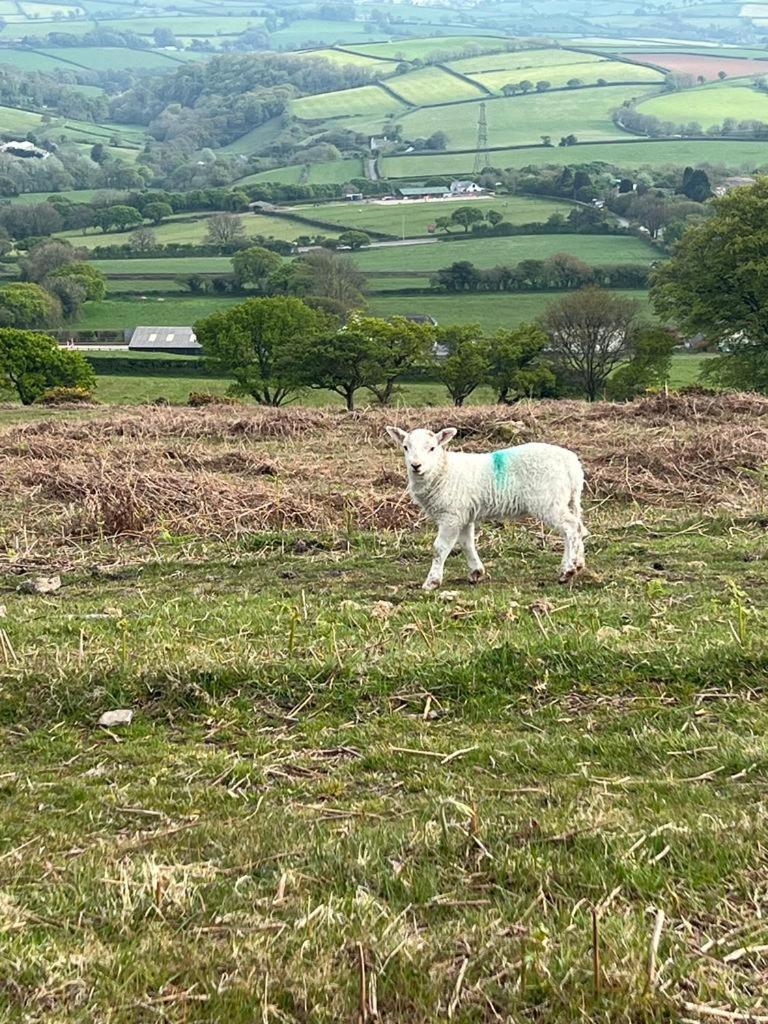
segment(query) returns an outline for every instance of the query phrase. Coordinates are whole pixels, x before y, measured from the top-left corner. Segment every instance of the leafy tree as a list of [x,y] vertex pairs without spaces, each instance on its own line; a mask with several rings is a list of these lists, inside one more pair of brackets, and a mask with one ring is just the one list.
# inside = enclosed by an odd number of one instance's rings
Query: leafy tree
[[233,378],[235,382],[233,389],[236,393],[251,396],[261,404],[279,406],[289,400],[303,383],[302,356],[306,346],[310,348],[334,330],[336,321],[326,314],[310,308],[301,300],[291,297],[252,298],[227,310],[215,313],[196,323],[194,329],[210,365],[215,369]]
[[57,270],[51,275],[51,279],[67,279],[77,282],[84,290],[84,301],[100,301],[105,297],[107,279],[105,274],[97,268],[86,262],[72,263]]
[[6,327],[0,329],[0,387],[15,391],[23,404],[30,405],[48,389],[54,387],[75,387],[91,391],[95,388],[96,379],[93,370],[81,353],[63,349],[49,335]]
[[568,80],[566,84],[568,88],[577,88],[584,84],[580,79],[576,78],[572,78]]
[[241,250],[233,256],[232,263],[235,279],[240,287],[251,286],[262,292],[266,290],[270,276],[276,272],[282,265],[282,259],[275,253],[260,246],[253,246],[248,248]]
[[90,157],[92,161],[100,165],[104,163],[108,159],[109,155],[106,148],[103,143],[97,143],[92,146],[90,153]]
[[151,221],[157,226],[173,214],[173,210],[169,203],[162,202],[154,202],[146,205],[142,210],[144,218]]
[[718,72],[718,79],[722,81],[726,79],[727,78],[727,74],[728,73],[723,70],[722,70]]
[[526,79],[521,81],[519,85],[520,90],[525,94],[526,94],[532,91],[534,87],[534,85],[532,81]]
[[370,237],[366,232],[357,230],[350,230],[340,234],[338,238],[338,243],[342,246],[348,247],[350,250],[355,251],[370,244]]
[[359,333],[368,331],[376,346],[376,355],[381,371],[381,379],[370,383],[367,387],[382,405],[388,405],[391,401],[397,379],[416,366],[427,361],[434,344],[435,331],[431,324],[416,323],[405,318],[397,316],[388,321],[384,319],[356,316],[355,321]]
[[496,226],[504,220],[503,214],[496,210],[491,209],[486,212],[486,219],[492,226]]
[[122,204],[118,204],[106,208],[100,211],[97,218],[97,222],[104,232],[114,229],[120,231],[124,230],[131,226],[142,223],[142,216],[138,209]]
[[485,218],[482,209],[466,206],[455,209],[451,214],[451,221],[457,225],[461,225],[464,229],[465,233],[468,233],[472,225],[480,222]]
[[57,321],[61,312],[57,299],[36,283],[13,283],[0,287],[0,315],[6,325],[22,328],[31,328],[49,326]]
[[711,371],[726,375],[729,383],[752,389],[756,387],[764,388],[768,382],[763,370],[768,354],[768,262],[765,257],[768,246],[768,177],[760,177],[754,186],[735,190],[710,202],[715,214],[701,224],[689,228],[677,244],[670,259],[653,270],[651,295],[655,310],[660,317],[675,324],[684,336],[691,337],[701,333],[711,342],[727,350]]
[[175,36],[171,29],[166,26],[157,26],[153,32],[153,38],[156,46],[161,48],[166,47],[174,47],[178,44]]
[[359,308],[364,304],[365,278],[356,265],[349,257],[323,250],[318,250],[299,257],[293,264],[293,289],[300,295],[321,297],[328,300],[339,313]]
[[481,331],[479,325],[457,325],[438,328],[436,339],[437,351],[446,353],[436,358],[435,371],[437,378],[446,388],[455,406],[460,407],[471,394],[487,379],[490,366],[488,344]]
[[700,203],[704,202],[712,196],[711,182],[705,170],[688,167],[684,171],[681,191],[691,200]]
[[445,216],[436,218],[435,227],[437,231],[443,231],[446,233],[450,233],[451,227],[451,221],[449,217]]
[[631,359],[617,369],[609,379],[606,386],[606,397],[614,401],[625,401],[631,399],[653,387],[660,387],[667,383],[671,368],[672,352],[677,343],[677,337],[669,330],[660,326],[651,326],[640,331],[635,340]]
[[449,292],[472,291],[476,289],[479,279],[479,273],[476,267],[469,261],[456,261],[448,267],[438,270],[432,282],[439,288]]
[[555,383],[554,375],[550,369],[538,361],[548,341],[546,333],[537,324],[521,324],[516,329],[500,329],[489,340],[487,382],[495,389],[498,403],[509,403],[527,395],[541,393],[542,389]]
[[215,213],[207,220],[206,241],[215,245],[226,245],[242,241],[245,237],[245,229],[239,217],[228,213]]
[[19,261],[22,280],[38,282],[43,280],[58,269],[84,258],[86,250],[78,250],[62,240],[50,239],[41,242],[31,248],[26,256]]
[[536,83],[536,92],[545,92],[551,89],[551,82],[546,80],[541,80]]
[[549,349],[555,360],[591,402],[597,399],[615,367],[626,359],[631,350],[637,325],[638,311],[637,303],[609,293],[597,287],[591,286],[564,297],[550,306],[542,319],[542,324],[549,337]]
[[366,323],[367,318],[351,317],[345,326],[309,343],[305,341],[299,348],[298,370],[302,384],[314,389],[327,389],[341,396],[344,400],[346,408],[351,411],[355,409],[355,396],[360,389],[380,386],[384,382],[378,340]]
[[628,212],[631,218],[639,223],[647,229],[651,238],[657,238],[660,231],[666,223],[668,218],[667,206],[663,200],[649,191],[641,196],[634,197]]
[[502,86],[502,91],[503,95],[508,97],[516,95],[521,89],[520,83],[508,83]]
[[59,303],[65,320],[71,320],[76,318],[83,303],[86,299],[86,290],[84,284],[72,277],[54,277],[46,280],[45,284],[46,290],[49,294],[55,296]]
[[129,236],[129,245],[134,251],[141,252],[148,252],[155,251],[158,247],[158,245],[155,233],[150,228],[144,227],[140,227]]

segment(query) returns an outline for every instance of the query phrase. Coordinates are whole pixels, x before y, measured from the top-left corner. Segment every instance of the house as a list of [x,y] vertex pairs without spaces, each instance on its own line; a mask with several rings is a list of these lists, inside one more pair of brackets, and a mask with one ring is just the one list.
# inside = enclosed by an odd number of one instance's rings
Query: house
[[12,156],[27,158],[47,159],[51,154],[48,151],[37,146],[29,141],[9,141],[0,145],[0,152]]
[[752,177],[743,177],[736,176],[723,179],[713,190],[716,196],[723,196],[736,188],[753,185],[756,183],[756,179]]
[[344,199],[348,201],[354,202],[358,202],[363,201],[364,197],[363,193],[354,191],[344,192]]
[[415,313],[408,313],[403,314],[403,318],[411,322],[421,324],[428,324],[432,326],[437,326],[438,322],[435,318],[430,315]]
[[400,197],[404,199],[412,199],[416,200],[433,198],[442,199],[447,197],[451,194],[449,189],[443,186],[435,186],[431,187],[407,188],[398,188],[397,192]]
[[183,355],[201,355],[203,351],[191,327],[170,327],[166,326],[156,327],[141,326],[134,329],[128,346],[129,351],[160,352]]
[[454,180],[450,186],[450,195],[476,195],[484,193],[486,191],[475,182],[467,180]]

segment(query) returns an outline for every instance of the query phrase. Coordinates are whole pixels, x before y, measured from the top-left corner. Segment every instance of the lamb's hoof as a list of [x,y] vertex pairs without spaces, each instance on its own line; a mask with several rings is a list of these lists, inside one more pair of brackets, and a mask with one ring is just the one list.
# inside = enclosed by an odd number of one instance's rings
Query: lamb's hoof
[[571,567],[561,573],[558,581],[560,584],[564,584],[568,583],[576,576],[577,572],[576,567]]
[[423,584],[422,589],[426,591],[433,591],[439,589],[441,585],[442,581],[438,580],[431,580],[429,579]]
[[483,568],[479,569],[476,569],[470,572],[468,577],[470,584],[477,584],[488,578],[486,570]]

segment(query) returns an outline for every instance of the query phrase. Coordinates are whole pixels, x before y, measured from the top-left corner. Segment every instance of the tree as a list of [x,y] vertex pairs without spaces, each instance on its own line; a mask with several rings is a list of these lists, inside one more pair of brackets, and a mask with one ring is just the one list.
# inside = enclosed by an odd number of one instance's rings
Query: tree
[[86,299],[86,289],[83,283],[72,277],[54,277],[46,279],[45,286],[47,292],[59,301],[64,319],[71,320],[76,318],[83,303]]
[[583,85],[583,81],[577,78],[572,78],[567,81],[566,86],[571,89],[579,87]]
[[106,208],[100,211],[96,221],[105,233],[112,228],[116,230],[124,230],[133,225],[140,224],[143,219],[138,209],[122,204],[118,204]]
[[57,299],[35,283],[11,283],[0,288],[0,316],[7,325],[22,328],[31,328],[49,326],[59,319],[61,312]]
[[270,250],[257,246],[253,246],[241,250],[232,257],[232,263],[235,279],[240,287],[250,286],[261,292],[265,292],[270,277],[283,265],[280,256]]
[[549,349],[556,361],[591,402],[597,399],[611,373],[617,365],[626,359],[631,349],[637,325],[638,307],[634,301],[615,296],[597,287],[591,286],[566,296],[549,306],[541,322],[549,338]]
[[663,200],[651,192],[647,192],[641,196],[634,197],[628,212],[630,217],[635,220],[647,229],[651,238],[656,238],[668,219],[667,207]]
[[435,219],[435,229],[438,231],[443,231],[447,234],[450,233],[451,225],[451,221],[449,217],[443,216]]
[[157,26],[153,32],[153,37],[155,45],[160,48],[169,47],[174,47],[178,44],[175,36],[171,29],[165,26]]
[[504,220],[503,214],[496,210],[491,209],[486,212],[486,219],[492,226],[496,226]]
[[723,70],[722,70],[718,72],[718,79],[722,81],[726,79],[727,78],[727,74],[728,73]]
[[764,258],[768,247],[768,177],[760,177],[754,186],[737,189],[710,202],[715,214],[701,224],[690,227],[677,244],[669,261],[653,269],[651,295],[654,307],[660,317],[675,324],[684,336],[691,337],[701,333],[712,343],[727,350],[712,372],[726,373],[730,383],[751,389],[768,387],[765,369],[768,352],[768,261]]
[[365,278],[351,258],[325,250],[319,250],[306,254],[294,261],[293,267],[294,287],[300,295],[321,297],[330,301],[339,313],[362,307],[364,300]]
[[551,82],[547,80],[541,80],[536,83],[536,92],[545,92],[551,89]]
[[388,405],[391,401],[397,379],[416,366],[427,361],[434,345],[435,331],[431,324],[417,323],[396,315],[389,321],[381,319],[356,317],[358,324],[367,321],[369,331],[376,344],[376,356],[381,369],[381,380],[370,383],[367,387],[375,396],[381,405]]
[[674,334],[666,328],[658,326],[651,326],[640,331],[635,340],[631,359],[617,369],[607,382],[606,395],[611,401],[626,401],[646,392],[651,387],[661,387],[667,383],[671,368],[672,351],[678,342]]
[[59,269],[51,275],[51,279],[65,279],[77,282],[84,290],[84,301],[100,301],[106,296],[106,275],[100,270],[87,262],[79,262],[70,264]]
[[472,225],[480,222],[484,219],[484,215],[481,209],[466,206],[460,207],[453,211],[451,215],[451,221],[456,224],[463,226],[465,233],[468,233]]
[[521,88],[519,83],[506,83],[502,88],[502,92],[504,96],[508,97],[516,95],[520,90]]
[[711,183],[709,177],[705,171],[701,169],[694,169],[690,167],[686,167],[684,171],[681,192],[693,201],[702,203],[711,198],[712,194]]
[[154,202],[146,205],[143,210],[143,214],[144,218],[151,221],[157,225],[161,224],[163,220],[173,215],[173,210],[169,203],[161,202]]
[[242,221],[238,216],[227,213],[214,213],[207,221],[206,241],[211,244],[218,245],[228,245],[242,241],[245,237],[245,231]]
[[577,144],[578,140],[574,134],[569,134],[569,135],[562,137],[559,144],[560,147],[569,147]]
[[549,148],[553,147],[552,138],[550,135],[541,135],[542,146]]
[[108,159],[109,155],[106,148],[103,143],[97,143],[92,146],[90,153],[90,157],[92,161],[100,165],[101,165]]
[[301,356],[306,348],[317,344],[319,338],[333,331],[337,321],[328,315],[310,308],[298,298],[288,297],[252,298],[227,310],[215,313],[196,323],[194,329],[210,365],[235,380],[233,389],[236,393],[253,396],[260,404],[280,406],[290,399],[303,382]]
[[488,344],[483,336],[479,326],[475,325],[457,325],[439,328],[436,335],[437,350],[446,354],[435,358],[435,373],[437,378],[447,389],[455,406],[460,407],[476,388],[487,379],[489,372],[489,357]]
[[534,87],[534,85],[532,81],[526,79],[520,82],[519,85],[520,90],[525,94],[526,94],[532,91]]
[[455,261],[448,267],[438,270],[433,281],[436,287],[449,292],[472,291],[477,288],[479,273],[476,267],[469,261]]
[[86,251],[76,249],[67,242],[56,239],[49,239],[41,242],[31,248],[26,256],[19,261],[22,280],[40,282],[60,268],[84,258]]
[[354,251],[370,244],[370,237],[366,232],[357,230],[350,230],[340,234],[338,238],[338,243]]
[[548,341],[546,333],[537,324],[521,324],[515,329],[500,329],[489,339],[487,383],[495,389],[498,403],[509,403],[525,396],[541,393],[542,389],[555,383],[554,375],[550,369],[538,361]]
[[132,249],[138,252],[149,252],[157,249],[158,245],[155,233],[150,229],[146,227],[140,227],[129,236],[129,244]]
[[93,370],[82,354],[61,348],[53,338],[44,334],[11,328],[0,328],[0,387],[16,391],[22,403],[29,406],[50,387],[77,387],[91,392],[95,386],[96,380]]

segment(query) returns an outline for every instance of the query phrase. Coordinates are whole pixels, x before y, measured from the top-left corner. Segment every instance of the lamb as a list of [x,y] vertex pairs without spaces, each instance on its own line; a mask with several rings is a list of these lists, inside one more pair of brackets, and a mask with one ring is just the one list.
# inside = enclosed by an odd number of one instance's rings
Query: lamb
[[436,433],[422,428],[408,432],[395,427],[386,427],[389,436],[403,447],[408,476],[408,490],[412,499],[438,526],[433,562],[423,588],[431,591],[441,587],[445,561],[458,542],[468,561],[470,583],[478,583],[487,573],[475,547],[475,523],[479,520],[508,520],[529,516],[557,530],[563,538],[564,549],[559,578],[561,584],[570,581],[585,565],[584,540],[588,535],[583,523],[581,501],[584,479],[583,469],[577,454],[564,448],[542,443],[529,443],[488,453],[477,454],[446,451],[446,447],[458,431],[448,427]]

